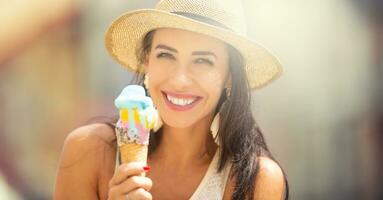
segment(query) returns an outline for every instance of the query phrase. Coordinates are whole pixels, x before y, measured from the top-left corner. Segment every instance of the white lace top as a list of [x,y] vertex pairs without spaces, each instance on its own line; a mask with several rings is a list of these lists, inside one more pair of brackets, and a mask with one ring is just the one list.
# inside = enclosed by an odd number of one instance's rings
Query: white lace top
[[[217,149],[205,175],[190,199],[188,200],[207,200],[205,199],[214,200],[222,200],[226,184],[232,164],[229,162],[225,165],[224,169],[219,173],[217,173],[217,166],[219,159],[219,149]],[[118,155],[119,151],[117,151],[116,160],[116,168],[119,164],[119,162]]]

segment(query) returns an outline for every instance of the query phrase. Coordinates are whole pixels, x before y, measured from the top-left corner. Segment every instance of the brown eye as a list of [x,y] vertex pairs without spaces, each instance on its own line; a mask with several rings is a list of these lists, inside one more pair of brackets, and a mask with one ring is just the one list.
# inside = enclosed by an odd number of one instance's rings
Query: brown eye
[[174,59],[174,56],[171,54],[163,52],[162,52],[156,55],[158,56],[155,57],[159,58],[166,57],[173,59]]
[[196,63],[205,63],[212,66],[214,65],[214,63],[208,59],[204,58],[198,58],[196,61]]

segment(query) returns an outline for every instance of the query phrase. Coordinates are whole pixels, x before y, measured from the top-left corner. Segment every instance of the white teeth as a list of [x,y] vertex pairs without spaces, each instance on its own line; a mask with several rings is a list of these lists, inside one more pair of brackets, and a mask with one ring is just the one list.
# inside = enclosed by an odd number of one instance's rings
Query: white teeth
[[194,102],[197,98],[187,99],[178,98],[171,96],[167,94],[166,96],[168,100],[172,103],[176,105],[180,105],[183,106],[188,105]]

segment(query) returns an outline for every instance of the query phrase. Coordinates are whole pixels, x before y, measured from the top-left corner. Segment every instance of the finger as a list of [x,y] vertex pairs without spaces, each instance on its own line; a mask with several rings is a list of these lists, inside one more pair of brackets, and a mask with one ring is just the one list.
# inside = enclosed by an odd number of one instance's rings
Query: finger
[[131,176],[118,186],[119,189],[118,193],[128,193],[139,188],[142,188],[148,191],[150,190],[152,186],[152,182],[150,178],[139,176]]
[[138,199],[136,200],[152,200],[152,196],[149,192],[142,188],[137,188],[139,189],[136,189],[132,191],[128,194],[129,198],[128,199],[134,200]]
[[137,162],[131,162],[129,163],[125,163],[119,166],[110,181],[109,186],[117,185],[124,181],[124,180],[130,176],[136,175],[140,175],[141,173],[145,172],[143,163]]
[[109,188],[108,195],[108,200],[115,200],[120,199],[122,198],[119,198],[123,196],[123,192],[122,194],[118,189],[119,189],[118,186],[114,186],[114,187]]
[[143,188],[145,191],[149,191],[150,190],[152,186],[152,182],[150,178],[139,176],[131,176],[122,183],[118,185],[115,185],[109,189],[108,197],[109,195],[110,199],[114,199],[117,197],[124,197],[124,195],[129,193],[139,188]]

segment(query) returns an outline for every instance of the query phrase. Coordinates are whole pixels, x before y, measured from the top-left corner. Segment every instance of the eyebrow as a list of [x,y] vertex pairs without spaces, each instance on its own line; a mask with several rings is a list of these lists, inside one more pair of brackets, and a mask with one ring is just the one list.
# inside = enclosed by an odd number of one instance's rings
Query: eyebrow
[[[217,58],[216,54],[212,53],[214,52],[208,51],[195,51],[191,54],[194,55],[211,55],[215,57],[216,58]],[[164,49],[177,53],[178,51],[176,49],[166,45],[160,44],[156,46],[155,49],[162,49],[160,48]]]
[[179,52],[175,49],[166,45],[160,44],[156,46],[155,49],[159,49],[160,48],[165,49],[176,53]]

